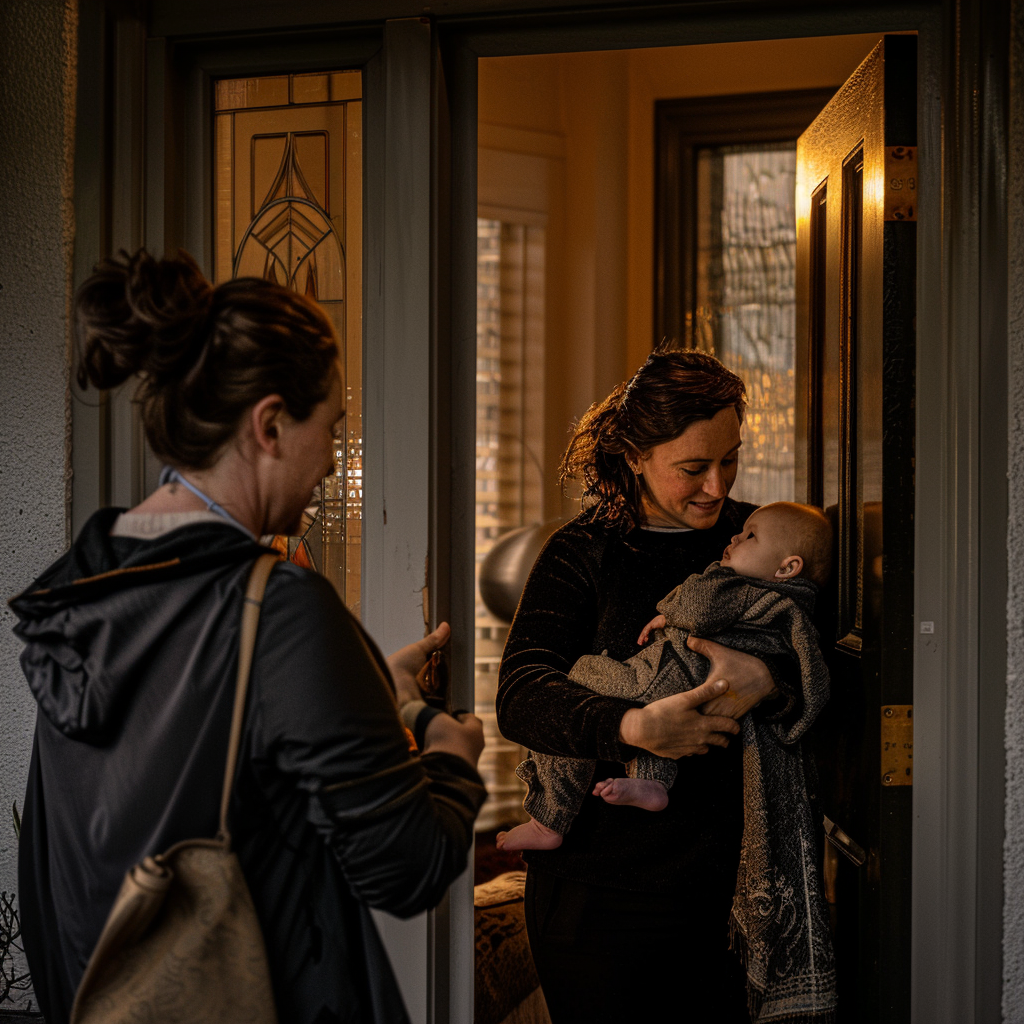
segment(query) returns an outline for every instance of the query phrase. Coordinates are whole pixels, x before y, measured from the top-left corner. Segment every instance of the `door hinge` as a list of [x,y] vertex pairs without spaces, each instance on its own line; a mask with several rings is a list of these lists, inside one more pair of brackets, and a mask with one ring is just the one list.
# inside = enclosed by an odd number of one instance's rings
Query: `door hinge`
[[917,200],[918,176],[917,147],[898,146],[885,148],[885,168],[884,221],[917,222]]
[[881,709],[881,780],[883,786],[908,786],[913,784],[913,705],[884,705]]

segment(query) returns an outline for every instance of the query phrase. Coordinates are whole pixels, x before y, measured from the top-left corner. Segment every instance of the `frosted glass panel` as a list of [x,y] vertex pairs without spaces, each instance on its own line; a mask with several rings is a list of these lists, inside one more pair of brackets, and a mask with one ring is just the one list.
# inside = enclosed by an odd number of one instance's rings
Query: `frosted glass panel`
[[698,152],[696,302],[692,336],[695,346],[713,353],[745,380],[749,402],[739,474],[732,496],[757,503],[794,499],[795,395],[795,144],[707,148]]
[[313,567],[330,579],[351,610],[359,613],[362,500],[362,323],[361,318],[362,132],[359,71],[329,74],[280,76],[218,81],[215,90],[215,280],[253,275],[274,281],[317,300],[332,320],[340,342],[346,385],[346,413],[335,449],[335,472],[322,481],[320,498],[308,509],[303,536],[276,539],[277,546],[296,562]]

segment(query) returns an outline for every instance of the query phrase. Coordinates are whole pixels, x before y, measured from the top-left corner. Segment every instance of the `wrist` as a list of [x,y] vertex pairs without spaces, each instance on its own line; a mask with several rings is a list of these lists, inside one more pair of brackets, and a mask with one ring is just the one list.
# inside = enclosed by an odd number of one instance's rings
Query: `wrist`
[[409,703],[415,701],[422,701],[423,695],[417,684],[415,679],[411,674],[399,672],[392,670],[392,680],[395,690],[396,701],[400,710]]
[[630,746],[643,748],[644,727],[645,721],[644,713],[647,708],[642,707],[638,708],[630,708],[623,716],[620,722],[618,738],[623,743]]
[[782,695],[773,674],[768,666],[764,664],[764,670],[762,684],[762,701],[772,699]]
[[433,719],[443,713],[442,709],[429,705],[423,699],[407,701],[400,709],[400,716],[406,728],[412,733],[417,747],[422,751],[426,749],[428,731]]

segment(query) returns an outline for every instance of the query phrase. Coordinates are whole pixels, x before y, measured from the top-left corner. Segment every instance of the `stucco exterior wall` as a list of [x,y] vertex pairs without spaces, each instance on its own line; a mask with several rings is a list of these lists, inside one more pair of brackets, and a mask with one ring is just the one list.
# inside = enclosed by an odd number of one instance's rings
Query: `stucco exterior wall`
[[0,272],[0,564],[0,762],[0,890],[16,889],[16,847],[11,812],[12,802],[22,803],[36,710],[17,661],[21,646],[12,633],[13,617],[5,602],[65,550],[68,538],[69,449],[68,360],[68,302],[73,234],[71,188],[76,32],[76,0],[4,0],[0,5]]
[[1008,1024],[1024,1020],[1024,843],[1021,838],[1024,834],[1024,286],[1024,86],[1024,3],[1019,0],[1013,3],[1011,46],[1008,203],[1009,220],[1008,369],[1009,398],[1008,477],[1009,499],[1008,547],[1008,575],[1006,747],[1006,802],[1004,860],[1003,1020]]

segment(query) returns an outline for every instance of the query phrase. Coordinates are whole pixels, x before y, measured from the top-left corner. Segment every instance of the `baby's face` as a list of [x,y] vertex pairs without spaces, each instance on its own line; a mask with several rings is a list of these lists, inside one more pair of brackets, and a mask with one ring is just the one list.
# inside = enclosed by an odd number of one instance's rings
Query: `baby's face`
[[784,516],[772,513],[770,509],[761,509],[751,514],[741,531],[732,538],[721,559],[721,564],[730,568],[741,575],[769,580],[775,578],[785,559],[793,553],[794,539],[787,529]]

